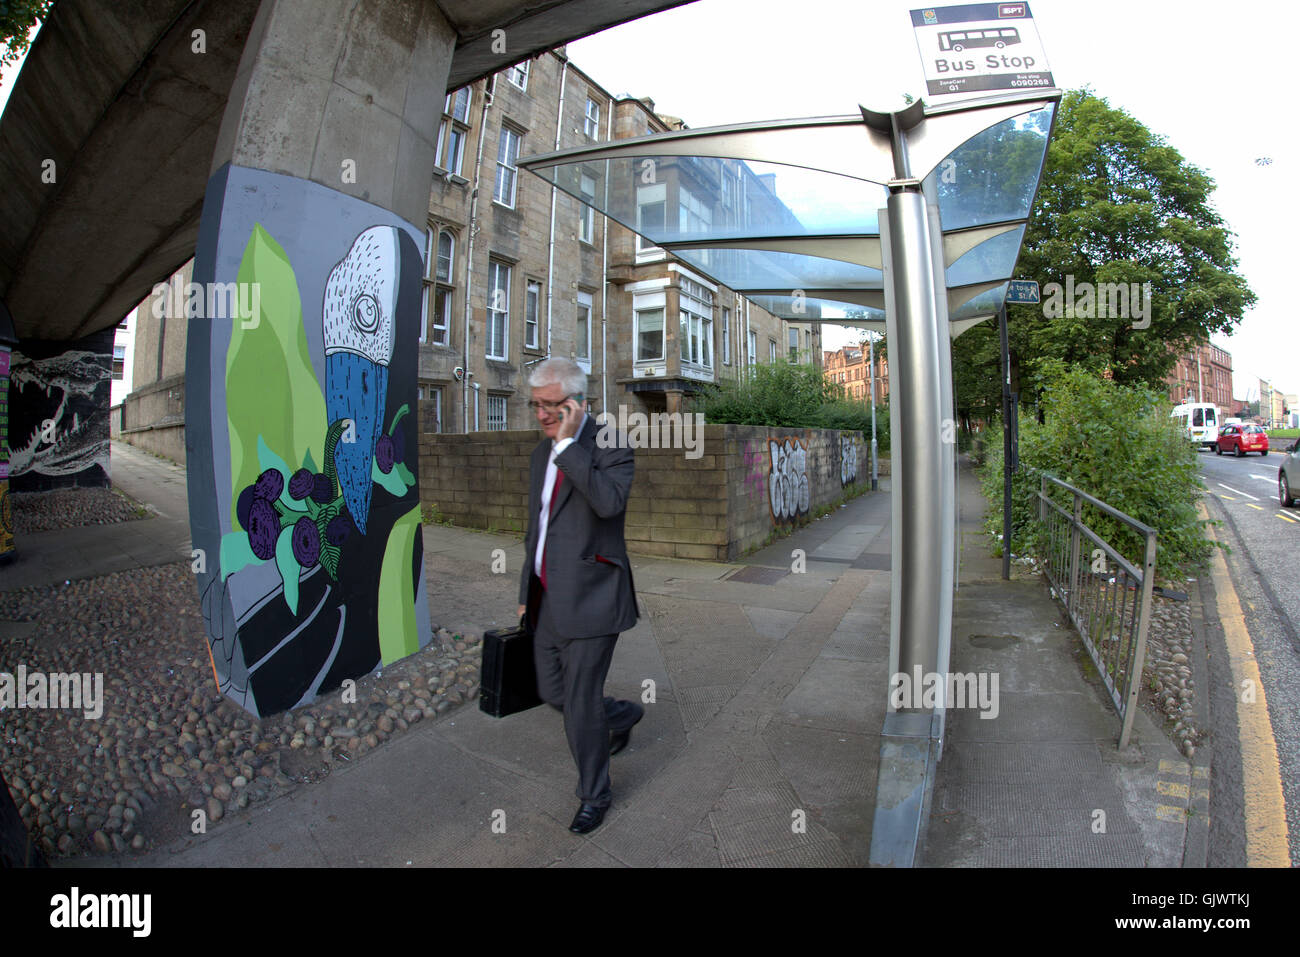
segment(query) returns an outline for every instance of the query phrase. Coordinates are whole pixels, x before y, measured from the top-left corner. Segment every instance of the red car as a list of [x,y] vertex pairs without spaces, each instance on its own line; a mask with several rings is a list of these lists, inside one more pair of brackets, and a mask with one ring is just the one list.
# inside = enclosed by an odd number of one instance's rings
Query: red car
[[1231,452],[1240,457],[1249,452],[1258,452],[1267,457],[1269,450],[1268,435],[1262,427],[1255,425],[1227,425],[1220,430],[1215,453],[1221,455],[1225,452]]

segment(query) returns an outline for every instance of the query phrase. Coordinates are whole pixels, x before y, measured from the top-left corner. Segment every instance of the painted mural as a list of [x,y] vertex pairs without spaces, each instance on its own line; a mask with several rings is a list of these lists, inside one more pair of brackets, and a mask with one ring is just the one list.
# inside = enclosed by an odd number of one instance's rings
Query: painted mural
[[[190,323],[187,426],[192,531],[201,599],[216,680],[225,694],[254,714],[267,715],[310,702],[324,692],[419,650],[430,638],[419,513],[415,429],[416,359],[418,331],[423,265],[415,230],[380,208],[291,177],[227,166],[214,180],[224,194],[220,236],[201,235],[195,282],[236,282],[251,310],[209,324]],[[232,241],[240,229],[244,246],[237,262],[222,246]],[[216,242],[215,264],[204,259],[205,243]],[[288,217],[312,209],[306,225]]]
[[9,480],[13,491],[37,491],[72,486],[106,486],[110,484],[110,387],[113,328],[72,343],[26,340],[10,355],[9,426]]
[[811,494],[807,469],[807,441],[800,439],[787,438],[782,440],[768,439],[770,469],[768,482],[769,490],[769,500],[774,522],[788,522],[809,511]]

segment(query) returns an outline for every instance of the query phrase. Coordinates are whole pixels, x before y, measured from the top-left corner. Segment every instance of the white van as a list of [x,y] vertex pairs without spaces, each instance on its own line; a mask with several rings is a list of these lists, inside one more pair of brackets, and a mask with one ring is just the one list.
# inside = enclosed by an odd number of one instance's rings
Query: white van
[[1210,403],[1186,403],[1175,407],[1170,416],[1181,421],[1188,439],[1195,444],[1211,450],[1216,447],[1219,431],[1219,413],[1217,407]]

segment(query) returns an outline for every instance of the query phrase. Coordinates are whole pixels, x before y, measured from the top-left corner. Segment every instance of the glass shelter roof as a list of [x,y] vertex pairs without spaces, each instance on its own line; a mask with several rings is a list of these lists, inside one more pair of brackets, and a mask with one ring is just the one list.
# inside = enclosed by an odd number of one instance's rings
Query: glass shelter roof
[[[892,181],[919,179],[928,202],[938,207],[943,236],[951,323],[966,328],[972,319],[997,313],[1012,277],[1040,176],[1059,94],[1040,90],[934,109],[919,103],[892,117],[863,110],[862,117],[827,117],[682,131],[604,143],[522,159],[520,165],[777,315],[795,321],[839,321],[846,310],[865,310],[868,326],[885,321],[879,219]],[[911,176],[899,174],[890,144],[901,116],[912,126],[904,131]]]

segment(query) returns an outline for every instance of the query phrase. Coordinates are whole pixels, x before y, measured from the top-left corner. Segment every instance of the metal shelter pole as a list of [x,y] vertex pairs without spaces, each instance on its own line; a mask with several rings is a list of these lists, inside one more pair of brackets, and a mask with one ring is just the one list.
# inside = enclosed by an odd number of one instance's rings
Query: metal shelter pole
[[874,333],[868,331],[869,355],[871,414],[871,491],[878,491],[878,464],[877,455],[878,451],[876,421],[876,410],[874,368]]
[[944,458],[942,444],[943,416],[939,333],[935,299],[942,291],[935,287],[927,203],[915,180],[892,191],[887,206],[889,231],[887,284],[892,294],[893,308],[887,312],[891,354],[896,375],[891,391],[891,427],[893,434],[909,436],[910,441],[897,443],[892,455],[898,464],[892,493],[898,504],[899,523],[893,534],[895,574],[901,581],[897,648],[890,651],[896,663],[891,672],[911,675],[919,665],[923,675],[936,671],[939,643],[940,615],[935,590],[944,579],[943,530]]
[[[890,392],[891,434],[913,436],[916,441],[894,442],[891,494],[892,540],[890,672],[891,692],[880,739],[880,767],[870,860],[872,866],[915,866],[922,856],[940,744],[943,709],[920,708],[924,677],[938,671],[943,612],[935,590],[951,586],[951,560],[944,548],[944,516],[943,381],[939,338],[948,339],[948,329],[940,329],[937,297],[947,292],[937,285],[930,214],[919,180],[899,178],[889,184],[890,194],[881,221],[887,332],[895,375]],[[894,681],[901,680],[912,693],[895,708]]]
[[1012,437],[1010,375],[1007,317],[1005,304],[999,310],[999,327],[1002,370],[1002,403],[1004,443],[1004,468],[1002,575],[1003,580],[1009,580],[1010,576],[1011,542],[1012,476]]

